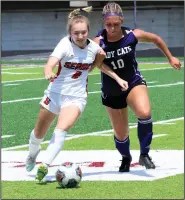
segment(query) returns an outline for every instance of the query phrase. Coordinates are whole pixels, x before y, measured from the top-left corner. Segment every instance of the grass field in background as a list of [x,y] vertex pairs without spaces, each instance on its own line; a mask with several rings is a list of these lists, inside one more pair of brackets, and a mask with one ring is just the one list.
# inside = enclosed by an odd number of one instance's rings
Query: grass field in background
[[[43,66],[38,65],[34,67],[33,66],[25,66],[24,70],[22,67],[15,67],[9,66],[7,65],[6,67],[2,67],[3,76],[2,79],[3,83],[5,81],[12,81],[12,77],[14,77],[16,79],[13,81],[17,80],[34,79],[39,78],[43,78],[44,80],[43,73]],[[168,67],[166,68],[171,68],[170,64],[154,64],[156,65],[147,64],[141,63],[143,64],[139,64],[139,68],[142,70],[152,69],[155,65],[155,68],[163,68]],[[100,73],[100,70],[96,68],[95,68],[91,74]],[[56,71],[57,69],[58,68],[53,69]],[[34,68],[34,71],[33,69]]]
[[[2,59],[1,64],[5,65],[6,64],[11,64],[15,65],[20,64],[45,64],[47,61],[48,60],[44,58],[36,59],[35,58],[31,59],[30,58],[25,60],[26,59],[19,59],[21,58],[17,59],[16,58],[11,60]],[[151,57],[145,58],[139,57],[141,58],[137,58],[137,61],[142,62],[168,62],[167,58],[165,57]],[[177,57],[181,60],[184,60],[184,57]],[[49,53],[48,54],[49,56]]]
[[[178,175],[153,181],[126,181],[82,181],[79,188],[63,190],[58,189],[56,183],[50,183],[46,185],[38,185],[31,181],[16,181],[12,182],[8,181],[2,181],[2,198],[5,199],[65,199],[82,199],[86,198],[97,199],[113,199],[117,198],[126,199],[175,199],[184,197],[184,174]],[[39,102],[49,82],[44,80],[42,74],[43,66],[30,68],[27,66],[7,66],[12,63],[7,61],[7,65],[3,64],[2,69],[2,136],[12,135],[12,137],[2,138],[2,148],[15,147],[19,145],[24,145],[28,143],[30,133],[35,124],[39,109]],[[152,108],[152,117],[154,122],[179,118],[184,117],[184,66],[179,72],[172,69],[169,64],[139,64],[142,74],[148,82],[148,87]],[[83,114],[73,128],[69,131],[69,135],[76,134],[87,134],[87,136],[65,141],[64,150],[101,150],[99,149],[115,150],[112,133],[112,131],[106,132],[112,134],[109,136],[89,136],[88,133],[112,129],[105,109],[101,104],[101,95],[100,91],[101,87],[100,82],[100,77],[99,70],[94,70],[89,77],[89,85],[88,89],[89,93],[87,106]],[[151,149],[169,149],[184,150],[184,120],[179,120],[168,124],[154,124],[154,135],[161,134],[168,134],[165,136],[153,139]],[[139,145],[137,137],[137,128],[130,128],[131,149],[139,149]],[[135,125],[137,120],[133,113],[129,111],[129,120],[130,126]],[[49,140],[56,123],[55,121],[44,140]],[[15,150],[28,150],[28,147],[20,147]],[[42,145],[43,150],[47,147],[47,143]],[[26,60],[23,64],[29,64]]]

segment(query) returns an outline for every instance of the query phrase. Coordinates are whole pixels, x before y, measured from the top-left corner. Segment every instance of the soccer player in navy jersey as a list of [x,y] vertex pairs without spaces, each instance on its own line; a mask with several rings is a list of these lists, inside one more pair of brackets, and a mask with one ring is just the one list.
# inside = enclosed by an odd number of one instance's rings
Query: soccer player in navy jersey
[[138,64],[135,57],[135,50],[138,42],[147,42],[155,44],[163,53],[167,58],[171,66],[175,69],[180,70],[181,64],[179,60],[175,57],[173,57],[165,43],[158,35],[138,29],[132,29],[122,26],[123,20],[123,13],[121,8],[118,4],[113,2],[105,5],[102,12],[105,29],[101,30],[94,39],[106,53],[106,56],[104,60],[104,66],[108,66],[120,77],[128,82],[128,91],[122,91],[121,88],[116,81],[109,77],[104,73],[102,73],[102,103],[106,108],[112,125],[114,130],[114,136],[115,146],[122,156],[122,162],[119,171],[122,172],[129,172],[132,158],[130,152],[129,128],[128,123],[128,111],[127,104],[138,118],[138,136],[140,144],[140,152],[139,163],[149,169],[154,169],[155,165],[152,161],[149,155],[150,146],[152,141],[153,130],[153,126],[151,114],[151,110],[148,92],[146,82],[142,76],[138,68]]

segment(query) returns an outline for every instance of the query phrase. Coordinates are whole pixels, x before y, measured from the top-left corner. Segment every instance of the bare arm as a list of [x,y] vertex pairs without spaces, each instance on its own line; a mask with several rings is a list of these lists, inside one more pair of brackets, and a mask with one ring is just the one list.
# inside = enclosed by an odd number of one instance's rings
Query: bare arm
[[[101,49],[98,53],[97,55],[96,53],[95,61],[94,61],[92,66],[90,70],[88,71],[91,72],[92,72],[96,66],[97,68],[98,66],[99,70],[102,64],[106,54],[105,53],[103,49]],[[97,43],[99,46],[100,41],[99,37],[97,37],[92,40]]]
[[54,78],[57,76],[52,72],[54,71],[52,71],[59,61],[58,58],[54,57],[49,57],[49,58],[46,65],[45,64],[44,70],[44,74],[45,78],[49,80]]
[[[96,56],[95,62],[94,63],[92,69],[94,69],[94,67],[98,67],[101,71],[107,75],[112,78],[121,86],[122,90],[126,90],[128,89],[128,85],[127,81],[125,81],[118,76],[112,69],[103,63],[103,61],[105,57],[106,54],[105,53],[103,49],[101,49],[99,53]],[[99,43],[99,38],[95,38],[94,40],[98,45]]]
[[181,65],[180,61],[175,57],[173,57],[166,44],[162,38],[161,38],[157,35],[149,32],[145,32],[145,31],[139,29],[135,29],[133,32],[135,36],[139,42],[145,42],[154,43],[163,53],[168,59],[169,62],[171,66],[175,68],[176,69],[180,69]]

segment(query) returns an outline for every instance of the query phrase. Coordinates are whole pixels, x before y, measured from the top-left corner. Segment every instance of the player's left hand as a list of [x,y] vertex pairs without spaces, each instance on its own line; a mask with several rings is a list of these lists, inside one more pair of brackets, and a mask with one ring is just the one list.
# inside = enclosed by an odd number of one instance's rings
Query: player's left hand
[[170,65],[175,69],[178,70],[182,69],[181,68],[181,64],[178,58],[174,57],[171,57],[169,60]]
[[123,91],[126,91],[128,88],[128,82],[120,78],[117,82],[118,82],[118,83],[121,87],[122,92]]

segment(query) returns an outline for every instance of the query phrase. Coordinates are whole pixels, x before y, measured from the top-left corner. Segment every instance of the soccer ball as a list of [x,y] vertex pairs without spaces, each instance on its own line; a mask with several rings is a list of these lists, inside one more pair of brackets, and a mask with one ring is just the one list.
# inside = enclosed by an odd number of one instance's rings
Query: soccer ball
[[60,187],[65,188],[73,188],[77,187],[81,180],[82,176],[82,172],[80,167],[71,162],[65,162],[60,165],[56,173],[56,179]]

